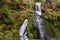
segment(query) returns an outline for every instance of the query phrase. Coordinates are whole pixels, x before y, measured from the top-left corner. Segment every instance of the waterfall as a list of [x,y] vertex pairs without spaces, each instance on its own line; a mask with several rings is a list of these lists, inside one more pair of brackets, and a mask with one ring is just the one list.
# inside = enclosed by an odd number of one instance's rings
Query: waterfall
[[27,26],[28,20],[26,18],[22,25],[20,29],[19,27],[19,30],[20,40],[28,40],[28,36],[27,38],[26,33],[25,31]]
[[41,3],[36,3],[36,15],[37,19],[36,20],[38,27],[40,35],[41,40],[44,40],[44,27],[42,22],[43,22],[42,18],[39,17],[42,15],[41,8]]
[[41,3],[36,3],[36,11],[37,15],[42,15],[41,10]]

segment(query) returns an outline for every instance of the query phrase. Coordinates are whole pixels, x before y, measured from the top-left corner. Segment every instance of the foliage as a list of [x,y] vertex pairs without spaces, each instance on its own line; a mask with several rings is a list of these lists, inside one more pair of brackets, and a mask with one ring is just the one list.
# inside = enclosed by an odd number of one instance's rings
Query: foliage
[[57,8],[60,8],[60,0],[57,0],[56,5]]
[[[18,29],[16,28],[20,28],[18,26],[22,24],[25,19],[28,19],[29,20],[28,25],[26,31],[27,31],[27,35],[30,40],[35,39],[39,38],[38,37],[37,33],[38,34],[37,30],[38,32],[38,30],[35,26],[34,28],[33,21],[35,20],[32,20],[33,18],[34,17],[30,18],[31,16],[31,14],[34,15],[28,11],[32,9],[33,11],[35,9],[34,2],[32,2],[36,0],[31,1],[33,0],[30,0],[27,2],[24,0],[25,1],[21,0],[0,0],[0,40],[19,40],[20,39],[19,36]],[[42,17],[44,20],[44,22],[46,26],[46,30],[47,34],[51,35],[49,36],[54,36],[59,37],[60,35],[60,34],[57,24],[57,17],[58,11],[50,10],[45,10],[45,14],[42,15]],[[60,0],[57,0],[56,5],[57,8],[60,8]],[[39,2],[43,2],[43,0],[38,0]],[[23,2],[24,2],[24,3],[23,4]],[[27,4],[26,5],[26,3],[27,3]],[[49,33],[48,34],[48,32],[49,32]]]
[[48,35],[49,33],[51,37],[52,36],[59,37],[60,35],[59,29],[57,25],[58,12],[56,11],[51,10],[47,10],[46,13],[47,14],[44,14],[43,18],[45,21],[44,22],[46,26],[46,31],[49,31]]
[[[21,2],[23,1],[21,0],[22,1],[18,0],[12,0],[14,1],[8,0],[1,0],[0,3],[1,3],[0,6],[0,40],[20,40],[19,33],[18,34],[18,29],[19,25],[21,25],[24,20],[25,19],[29,17],[29,15],[28,12],[29,14],[27,7],[27,6],[24,6]],[[24,10],[23,11],[24,8],[25,7],[27,8]]]
[[27,30],[27,35],[29,39],[29,40],[38,39],[39,38],[38,34],[39,35],[37,31],[39,30],[35,27],[34,27],[33,23],[34,19],[35,18],[31,16],[31,17],[28,18],[28,22],[29,20],[27,27],[26,32]]
[[19,38],[18,31],[15,29],[11,30],[9,30],[2,32],[0,32],[0,40],[21,40]]
[[[29,1],[29,4],[25,4],[23,3],[23,0],[0,0],[0,40],[19,40],[21,38],[19,37],[18,29],[20,24],[21,25],[25,19],[28,19],[30,15],[30,13],[29,13],[29,9],[32,9],[31,3],[33,5],[32,3],[33,3],[33,1]],[[31,8],[30,7],[31,6]],[[25,1],[25,0],[24,1]],[[28,3],[28,2],[27,2]],[[32,2],[32,3],[31,2]],[[28,31],[29,31],[29,30]]]

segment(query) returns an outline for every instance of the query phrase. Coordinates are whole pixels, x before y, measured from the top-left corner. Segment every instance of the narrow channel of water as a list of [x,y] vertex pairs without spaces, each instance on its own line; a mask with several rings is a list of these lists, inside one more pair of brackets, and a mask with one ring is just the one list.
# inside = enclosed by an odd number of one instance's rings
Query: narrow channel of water
[[40,35],[40,40],[44,40],[44,33],[45,33],[44,29],[43,22],[42,18],[39,17],[42,15],[41,8],[41,3],[36,3],[36,16],[37,14],[36,18],[38,18],[36,20],[38,27]]

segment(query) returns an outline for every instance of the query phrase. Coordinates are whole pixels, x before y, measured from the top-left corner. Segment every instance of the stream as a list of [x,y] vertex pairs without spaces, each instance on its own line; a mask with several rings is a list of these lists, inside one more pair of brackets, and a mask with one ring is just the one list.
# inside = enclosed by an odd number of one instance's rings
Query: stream
[[[40,36],[40,40],[45,40],[45,27],[44,29],[45,26],[43,24],[43,20],[40,16],[42,15],[41,8],[41,3],[36,2],[35,6],[36,4],[36,12],[35,10],[36,17],[36,21],[38,26],[37,27],[39,31],[40,35],[38,36]],[[26,34],[28,33],[25,31],[28,23],[28,20],[26,18],[22,25],[20,29],[19,27],[19,30],[20,40],[29,40]],[[49,38],[49,36],[47,40],[57,40],[54,38]]]
[[41,8],[41,3],[36,3],[36,20],[38,27],[40,35],[40,40],[44,40],[44,33],[45,33],[44,29],[43,22],[42,18],[39,17],[42,15]]

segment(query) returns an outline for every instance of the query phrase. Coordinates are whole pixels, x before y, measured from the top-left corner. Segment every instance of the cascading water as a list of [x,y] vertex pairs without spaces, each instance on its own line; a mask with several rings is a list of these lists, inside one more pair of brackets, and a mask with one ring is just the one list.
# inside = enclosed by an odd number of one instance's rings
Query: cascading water
[[[41,3],[36,3],[36,12],[35,10],[36,16],[36,20],[38,27],[40,35],[40,40],[46,40],[44,39],[45,35],[45,32],[43,22],[42,18],[39,17],[42,15],[41,8]],[[20,29],[19,27],[19,30],[20,40],[29,40],[27,36],[26,37],[26,32],[25,31],[28,21],[26,18],[24,22],[21,27]],[[57,40],[54,38],[48,38],[48,40]]]
[[44,40],[44,26],[42,24],[43,21],[42,18],[39,17],[42,15],[41,8],[41,3],[36,3],[36,15],[37,19],[36,20],[38,27],[40,35],[40,37],[41,39],[39,40]]
[[20,40],[28,40],[27,35],[26,37],[26,32],[25,31],[27,26],[28,20],[26,18],[22,25],[20,29],[19,27],[19,30]]

